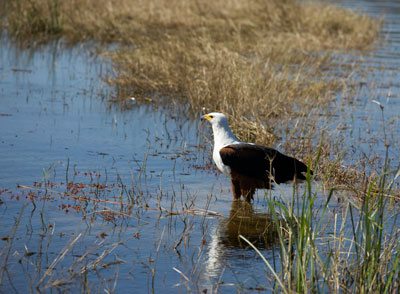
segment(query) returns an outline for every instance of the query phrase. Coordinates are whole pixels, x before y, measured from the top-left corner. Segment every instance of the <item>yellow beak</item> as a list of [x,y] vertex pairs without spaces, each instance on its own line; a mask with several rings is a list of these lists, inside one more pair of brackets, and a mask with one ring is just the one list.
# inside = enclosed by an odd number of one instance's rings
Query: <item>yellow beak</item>
[[212,118],[209,114],[206,114],[202,116],[201,119],[204,120],[210,121]]

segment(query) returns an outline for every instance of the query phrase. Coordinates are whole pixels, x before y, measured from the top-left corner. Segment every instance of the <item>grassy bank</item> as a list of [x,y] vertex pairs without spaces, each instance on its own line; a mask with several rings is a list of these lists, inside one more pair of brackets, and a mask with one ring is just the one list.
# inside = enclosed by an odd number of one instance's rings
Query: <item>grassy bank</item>
[[[108,80],[116,85],[121,101],[132,96],[157,103],[174,101],[187,106],[188,113],[198,114],[203,107],[207,110],[220,111],[227,114],[234,130],[241,139],[272,145],[284,138],[282,149],[305,160],[316,155],[318,142],[325,144],[320,168],[326,172],[343,148],[329,119],[342,105],[335,105],[336,95],[351,96],[352,83],[350,78],[354,72],[354,67],[350,65],[340,71],[340,77],[332,72],[332,52],[339,50],[370,48],[376,40],[380,22],[357,13],[324,4],[300,3],[291,0],[281,1],[236,1],[194,1],[179,0],[143,1],[75,0],[71,1],[47,0],[5,1],[2,6],[3,26],[13,38],[30,43],[39,42],[61,37],[72,42],[96,40],[102,43],[118,43],[118,49],[109,54],[114,63],[115,74]],[[338,171],[332,179],[342,181],[349,177]],[[335,64],[347,62],[335,59]]]
[[[373,180],[371,184],[364,187],[365,196],[360,202],[350,197],[348,193],[344,193],[342,205],[337,206],[337,194],[332,191],[320,190],[323,185],[317,186],[313,185],[308,176],[304,190],[298,191],[294,187],[292,196],[282,195],[284,204],[280,201],[276,201],[270,197],[267,201],[274,220],[279,242],[275,258],[280,261],[266,259],[256,247],[244,237],[239,237],[245,241],[259,254],[271,275],[269,288],[273,293],[394,293],[398,290],[400,280],[399,251],[400,242],[398,237],[399,231],[397,224],[398,219],[397,204],[388,196],[393,188],[399,170],[390,173],[386,166],[381,174]],[[318,203],[320,194],[326,194],[324,201]],[[379,188],[375,190],[375,183]],[[275,263],[281,265],[276,268]]]

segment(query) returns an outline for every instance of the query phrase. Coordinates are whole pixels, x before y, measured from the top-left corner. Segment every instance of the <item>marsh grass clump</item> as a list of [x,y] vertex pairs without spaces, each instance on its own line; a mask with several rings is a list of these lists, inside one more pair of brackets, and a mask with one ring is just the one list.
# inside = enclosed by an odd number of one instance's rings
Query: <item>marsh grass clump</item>
[[[322,184],[315,185],[308,174],[303,191],[293,186],[293,195],[288,197],[282,193],[283,201],[278,201],[266,195],[271,215],[276,224],[275,228],[278,236],[277,255],[273,261],[264,257],[246,237],[241,236],[261,257],[271,275],[270,287],[274,292],[294,293],[327,293],[344,291],[348,293],[392,293],[397,291],[400,282],[399,278],[400,266],[398,215],[398,203],[388,195],[392,194],[393,186],[399,174],[399,170],[391,170],[385,165],[381,174],[365,185],[364,195],[363,199],[354,199],[346,195],[339,206],[336,202],[341,195],[332,190],[328,191],[322,202],[318,198]],[[281,264],[277,268],[274,264]]]
[[30,38],[39,36],[42,38],[46,38],[54,36],[59,36],[63,31],[63,23],[61,15],[60,4],[60,0],[50,0],[46,1],[5,1],[0,8],[3,8],[2,15],[7,18],[6,27],[9,31],[11,36],[16,36],[19,38]]
[[163,42],[174,36],[182,40],[198,39],[202,37],[224,45],[233,50],[255,51],[263,47],[268,47],[268,55],[286,59],[287,55],[275,50],[281,47],[289,51],[307,49],[331,48],[362,49],[371,44],[376,37],[377,23],[368,17],[336,7],[312,3],[313,2],[298,3],[292,0],[276,1],[269,0],[259,1],[218,0],[214,1],[154,0],[138,0],[134,1],[122,0],[113,1],[107,0],[74,0],[66,2],[57,0],[18,0],[16,1],[4,1],[0,7],[4,19],[2,27],[8,30],[16,37],[30,37],[35,38],[42,33],[51,38],[50,34],[62,31],[65,38],[76,41],[94,39],[103,42],[113,42],[118,41],[135,44],[140,47],[147,42],[159,41]]
[[[164,97],[158,103],[174,101],[187,106],[188,113],[194,114],[204,107],[211,111],[219,111],[227,114],[234,131],[242,140],[272,146],[281,139],[295,140],[296,146],[287,145],[285,151],[305,160],[316,155],[315,147],[322,138],[322,118],[332,117],[337,109],[334,105],[337,93],[350,94],[351,83],[348,79],[356,68],[350,66],[341,80],[327,73],[326,68],[332,68],[333,61],[330,52],[337,49],[368,49],[376,38],[379,22],[358,14],[333,7],[326,7],[310,3],[300,4],[290,1],[253,1],[242,3],[231,1],[222,3],[217,2],[188,6],[183,15],[161,5],[153,10],[153,15],[160,15],[157,19],[150,17],[141,35],[111,55],[117,74],[108,80],[117,85],[121,98],[133,96],[138,97]],[[331,153],[335,153],[342,148],[335,144],[336,133],[327,144]],[[326,162],[321,163],[321,167],[326,171],[332,160],[328,156]],[[162,15],[156,11],[162,8],[169,12]]]

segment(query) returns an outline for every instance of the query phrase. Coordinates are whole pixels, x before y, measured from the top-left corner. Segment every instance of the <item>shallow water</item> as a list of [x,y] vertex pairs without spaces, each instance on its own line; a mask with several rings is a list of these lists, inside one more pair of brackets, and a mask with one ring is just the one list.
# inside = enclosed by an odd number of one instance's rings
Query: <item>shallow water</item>
[[[347,1],[335,1],[345,8],[353,9],[370,15],[376,18],[383,18],[384,23],[380,35],[382,42],[378,44],[376,49],[366,56],[350,56],[350,60],[355,61],[361,60],[363,64],[362,68],[364,75],[359,81],[360,87],[354,100],[350,101],[347,119],[341,122],[347,130],[347,138],[351,142],[349,148],[357,148],[358,155],[363,154],[374,160],[383,160],[386,152],[384,131],[386,135],[386,143],[390,145],[389,156],[394,168],[399,166],[400,148],[400,59],[400,3],[396,1],[385,0],[381,1],[371,1],[367,0]],[[371,100],[378,101],[383,108],[383,118],[381,107]],[[379,158],[374,158],[377,154]],[[339,98],[346,99],[344,96]]]
[[[237,250],[239,244],[231,244],[225,248],[223,239],[233,238],[225,230],[225,223],[219,219],[232,213],[229,181],[223,177],[215,178],[215,171],[203,170],[204,160],[209,160],[208,149],[204,150],[204,139],[199,131],[199,119],[172,116],[162,109],[134,103],[123,108],[113,102],[112,92],[100,78],[109,67],[105,61],[92,57],[88,48],[63,49],[62,44],[54,43],[34,51],[20,51],[4,38],[1,44],[1,155],[1,186],[3,203],[0,207],[2,228],[0,234],[4,243],[12,241],[12,250],[8,254],[8,266],[2,278],[5,287],[24,292],[37,287],[44,289],[58,279],[72,281],[71,285],[62,285],[67,289],[83,289],[82,274],[75,274],[72,278],[69,273],[80,273],[85,264],[74,264],[79,257],[90,251],[85,263],[95,262],[107,250],[115,249],[98,262],[105,269],[88,272],[89,286],[98,290],[113,286],[113,282],[105,279],[117,277],[116,289],[143,289],[175,293],[179,289],[185,289],[182,277],[173,267],[190,276],[191,288],[213,289],[220,276],[225,257],[230,268],[226,270],[222,282],[231,283],[227,288],[236,287],[236,281],[231,274],[263,277],[262,266],[259,273],[244,271],[240,274],[237,269],[245,267],[247,255],[254,256],[254,252]],[[76,242],[43,282],[39,280],[68,243],[79,236]],[[132,204],[125,216],[114,215],[112,211],[119,212],[119,206],[102,200]],[[209,207],[221,216],[208,216],[196,215],[194,209],[205,209]],[[95,198],[97,202],[78,200],[72,196]],[[12,230],[20,214],[22,218],[13,237]],[[33,264],[40,264],[41,272],[36,272]],[[181,215],[171,215],[167,210]]]
[[[260,191],[253,206],[231,202],[230,182],[223,176],[215,176],[215,170],[206,168],[204,162],[210,162],[208,143],[209,130],[195,118],[166,111],[153,105],[141,105],[131,100],[123,108],[114,102],[115,94],[102,79],[111,71],[108,62],[93,56],[89,45],[67,49],[59,42],[34,50],[18,50],[4,37],[0,45],[0,177],[1,181],[0,234],[4,248],[0,261],[3,265],[7,256],[7,268],[1,273],[2,291],[14,290],[22,293],[37,288],[51,292],[57,290],[48,287],[60,279],[57,285],[63,290],[80,291],[90,288],[97,293],[105,290],[174,293],[187,291],[187,287],[198,292],[205,290],[230,293],[236,290],[247,292],[268,288],[265,266],[254,250],[245,249],[237,237],[238,232],[256,243],[265,257],[272,262],[276,247],[276,235],[259,235],[267,225],[272,225],[270,216],[265,213],[267,204]],[[359,148],[358,154],[373,151],[383,158],[385,150],[382,140],[382,122],[380,106],[370,101],[370,97],[382,103],[391,146],[390,158],[399,159],[399,97],[400,16],[397,2],[342,2],[342,6],[360,7],[368,13],[387,16],[383,32],[389,43],[364,57],[365,66],[380,67],[364,79],[375,83],[362,86],[355,102],[350,105],[349,115],[343,113],[346,135],[349,139],[349,148]],[[282,185],[283,195],[292,195],[292,186]],[[320,193],[315,207],[324,204],[325,195]],[[282,201],[281,192],[277,188],[271,195]],[[341,209],[336,200],[332,200],[330,210]],[[197,209],[209,209],[217,213],[204,215]],[[124,207],[114,203],[125,203]],[[76,186],[68,186],[72,181]]]

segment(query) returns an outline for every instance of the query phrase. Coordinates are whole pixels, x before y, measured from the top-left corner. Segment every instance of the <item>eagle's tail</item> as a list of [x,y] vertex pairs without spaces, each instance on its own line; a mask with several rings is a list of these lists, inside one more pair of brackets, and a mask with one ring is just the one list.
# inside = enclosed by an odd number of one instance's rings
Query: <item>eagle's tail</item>
[[[307,169],[307,165],[300,161],[296,159],[294,159],[295,161],[295,172],[294,172],[297,179],[304,180],[306,180],[306,176],[308,168]],[[313,172],[310,168],[310,174],[313,175]]]

